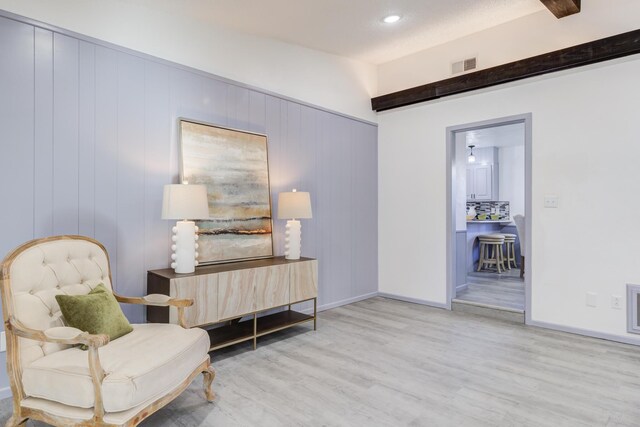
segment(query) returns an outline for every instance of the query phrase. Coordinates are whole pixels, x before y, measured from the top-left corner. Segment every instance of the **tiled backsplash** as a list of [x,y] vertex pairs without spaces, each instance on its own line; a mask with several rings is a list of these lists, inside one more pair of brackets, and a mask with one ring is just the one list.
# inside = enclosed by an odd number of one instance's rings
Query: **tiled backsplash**
[[508,201],[484,201],[482,202],[467,202],[466,207],[467,215],[469,215],[469,211],[472,206],[475,207],[476,215],[474,219],[479,219],[479,215],[487,215],[486,219],[489,220],[491,219],[490,215],[498,215],[498,220],[506,220],[510,219],[510,209]]

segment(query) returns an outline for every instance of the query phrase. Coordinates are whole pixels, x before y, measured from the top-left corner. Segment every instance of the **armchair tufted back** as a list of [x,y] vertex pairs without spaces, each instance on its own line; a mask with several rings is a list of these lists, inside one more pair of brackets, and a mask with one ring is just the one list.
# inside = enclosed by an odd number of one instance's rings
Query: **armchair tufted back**
[[[6,257],[2,265],[2,292],[4,317],[5,321],[12,316],[27,327],[41,331],[64,324],[55,296],[59,294],[76,295],[86,294],[102,282],[108,289],[112,289],[108,255],[104,247],[95,240],[80,236],[57,236],[32,241],[20,246]],[[21,367],[25,367],[41,357],[68,347],[63,345],[53,344],[18,337],[17,348],[8,350],[18,352]]]

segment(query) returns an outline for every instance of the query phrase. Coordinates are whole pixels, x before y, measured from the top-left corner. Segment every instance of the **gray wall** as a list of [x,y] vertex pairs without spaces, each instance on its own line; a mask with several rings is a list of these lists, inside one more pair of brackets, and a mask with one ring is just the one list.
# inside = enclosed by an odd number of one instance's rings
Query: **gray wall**
[[[144,295],[147,270],[168,267],[171,223],[160,219],[162,186],[178,180],[177,117],[184,117],[267,134],[274,213],[277,193],[294,187],[311,193],[314,218],[303,222],[303,255],[319,258],[319,305],[327,308],[377,291],[377,127],[372,125],[144,55],[68,33],[54,31],[0,16],[0,182],[2,193],[0,257],[29,239],[60,234],[83,234],[102,241],[110,252],[115,289],[126,295]],[[274,220],[275,253],[283,254],[284,220]],[[144,322],[144,311],[140,307],[124,306],[125,313],[134,322]],[[9,385],[3,368],[0,377],[0,388]]]

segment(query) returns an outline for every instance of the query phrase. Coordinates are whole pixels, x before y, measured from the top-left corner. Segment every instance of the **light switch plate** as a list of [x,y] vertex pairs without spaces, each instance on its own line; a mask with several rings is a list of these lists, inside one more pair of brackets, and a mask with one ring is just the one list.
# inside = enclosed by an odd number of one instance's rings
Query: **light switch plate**
[[6,350],[6,336],[5,331],[1,331],[3,332],[0,332],[0,352],[5,352]]
[[552,195],[548,195],[544,196],[544,207],[547,208],[558,208],[559,202],[558,196]]

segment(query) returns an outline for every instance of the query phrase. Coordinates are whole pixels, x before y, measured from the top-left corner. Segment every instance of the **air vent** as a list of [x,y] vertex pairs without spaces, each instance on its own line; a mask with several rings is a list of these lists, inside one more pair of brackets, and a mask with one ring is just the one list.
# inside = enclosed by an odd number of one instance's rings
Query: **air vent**
[[471,58],[459,61],[452,64],[452,74],[456,74],[476,69],[477,65],[477,57]]

